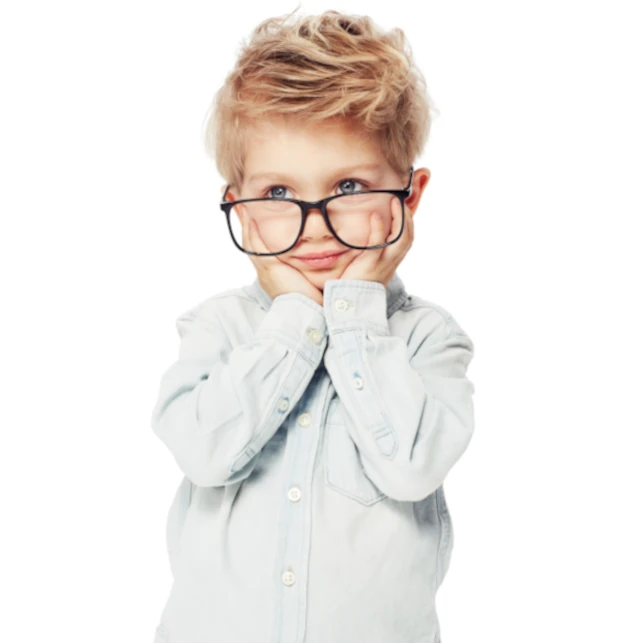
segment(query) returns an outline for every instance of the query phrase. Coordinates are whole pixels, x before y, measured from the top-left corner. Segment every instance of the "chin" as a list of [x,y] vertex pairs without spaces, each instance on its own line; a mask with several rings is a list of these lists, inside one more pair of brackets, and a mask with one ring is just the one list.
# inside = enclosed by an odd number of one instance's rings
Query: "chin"
[[324,271],[310,271],[305,273],[305,275],[309,281],[321,291],[323,292],[325,282],[330,279],[338,279],[343,269],[333,268],[332,270]]

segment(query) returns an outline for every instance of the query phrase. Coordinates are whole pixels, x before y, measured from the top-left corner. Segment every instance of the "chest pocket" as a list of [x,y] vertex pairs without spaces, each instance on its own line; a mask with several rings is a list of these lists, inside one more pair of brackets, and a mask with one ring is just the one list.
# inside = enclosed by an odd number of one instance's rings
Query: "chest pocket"
[[346,424],[346,420],[340,410],[339,398],[335,396],[330,401],[325,425],[324,456],[325,481],[328,487],[366,506],[372,505],[382,500],[385,496],[367,476],[363,468],[357,447],[350,436]]

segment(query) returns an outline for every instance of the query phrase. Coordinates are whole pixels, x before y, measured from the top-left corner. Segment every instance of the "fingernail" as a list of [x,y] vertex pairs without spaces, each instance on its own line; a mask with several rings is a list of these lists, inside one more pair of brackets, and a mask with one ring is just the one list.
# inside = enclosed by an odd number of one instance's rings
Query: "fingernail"
[[377,221],[381,221],[383,218],[381,214],[379,213],[375,213],[375,218]]

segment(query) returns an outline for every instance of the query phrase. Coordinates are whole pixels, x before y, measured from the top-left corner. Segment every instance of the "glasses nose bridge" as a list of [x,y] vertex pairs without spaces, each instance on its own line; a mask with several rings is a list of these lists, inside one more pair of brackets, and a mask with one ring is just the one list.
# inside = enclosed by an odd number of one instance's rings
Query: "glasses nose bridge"
[[319,210],[324,222],[322,225],[328,233],[334,234],[330,227],[330,224],[326,210],[326,203],[331,199],[327,198],[316,201],[306,201],[300,200],[299,202],[302,212],[302,226],[300,232],[300,237],[305,234],[306,229],[310,231],[310,225],[308,218],[308,214],[310,210]]
[[306,218],[310,210],[317,209],[325,216],[326,214],[325,210],[328,199],[323,199],[316,201],[299,201],[300,205],[302,209],[304,218]]

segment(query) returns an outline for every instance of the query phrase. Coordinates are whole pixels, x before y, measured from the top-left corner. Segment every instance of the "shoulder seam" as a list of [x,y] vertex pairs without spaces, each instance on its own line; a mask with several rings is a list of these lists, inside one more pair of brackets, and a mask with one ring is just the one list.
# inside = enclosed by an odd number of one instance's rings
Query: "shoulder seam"
[[[450,313],[440,306],[436,304],[429,302],[425,300],[421,300],[411,304],[404,309],[407,311],[423,308],[427,308],[439,313],[445,323],[450,324],[452,317]],[[409,297],[408,301],[412,301]]]
[[234,297],[255,303],[259,303],[241,288],[214,294],[201,301],[179,314],[179,318],[183,318],[196,317],[201,309],[211,302]]
[[426,309],[430,309],[436,312],[441,316],[446,328],[448,338],[455,336],[462,336],[469,337],[469,336],[454,318],[453,314],[439,305],[429,301],[420,299],[416,301],[404,309],[408,311],[422,308]]

